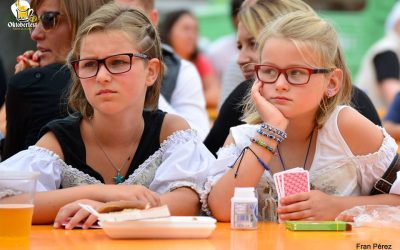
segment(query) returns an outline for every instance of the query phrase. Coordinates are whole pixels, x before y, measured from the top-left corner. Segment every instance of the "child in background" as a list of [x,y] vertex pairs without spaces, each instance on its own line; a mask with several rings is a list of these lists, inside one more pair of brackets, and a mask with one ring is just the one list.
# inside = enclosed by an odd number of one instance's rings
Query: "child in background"
[[39,172],[33,220],[33,224],[47,224],[53,222],[56,228],[67,222],[66,228],[70,229],[83,221],[85,229],[95,222],[96,218],[79,207],[78,203],[88,204],[96,208],[109,201],[132,200],[156,206],[167,204],[172,215],[198,215],[200,211],[199,195],[202,191],[210,163],[214,158],[202,143],[197,135],[182,118],[156,109],[164,67],[161,58],[160,40],[157,31],[145,14],[137,10],[121,7],[115,4],[109,4],[102,7],[89,16],[79,28],[68,61],[70,67],[75,73],[69,97],[69,105],[78,112],[69,117],[51,122],[42,129],[41,138],[36,145],[15,155],[0,165],[2,171],[22,170]]
[[[203,201],[207,201],[212,214],[220,221],[230,221],[230,201],[235,187],[256,187],[258,194],[260,215],[263,220],[276,220],[278,216],[282,220],[333,220],[342,211],[357,205],[375,204],[400,205],[400,196],[385,194],[373,196],[367,196],[376,180],[381,177],[396,155],[397,145],[384,129],[375,125],[348,105],[351,92],[351,80],[335,30],[332,26],[312,12],[302,12],[298,11],[282,16],[264,29],[259,38],[259,63],[255,68],[257,78],[253,85],[245,110],[245,119],[248,124],[233,127],[215,165],[206,186],[210,194],[202,197]],[[293,195],[282,198],[278,208],[276,200],[276,189],[273,183],[272,174],[299,166],[309,171],[312,191]],[[235,161],[243,153],[242,158]]]

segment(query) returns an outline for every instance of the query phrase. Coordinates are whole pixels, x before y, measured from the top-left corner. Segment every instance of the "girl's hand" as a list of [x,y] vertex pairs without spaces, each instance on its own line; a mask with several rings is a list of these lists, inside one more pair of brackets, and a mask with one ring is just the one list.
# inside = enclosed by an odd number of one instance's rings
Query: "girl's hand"
[[40,60],[41,52],[39,51],[34,52],[36,51],[28,50],[30,51],[26,51],[23,55],[19,55],[16,59],[17,60],[17,64],[15,66],[15,74],[20,72],[26,69],[31,68],[40,67]]
[[141,185],[96,185],[98,192],[98,199],[104,202],[125,200],[126,201],[134,200],[139,200],[144,202],[152,207],[156,207],[161,205],[160,198],[158,194]]
[[286,128],[288,124],[288,122],[287,118],[283,115],[281,111],[268,101],[261,95],[261,92],[263,84],[258,80],[256,80],[252,87],[251,93],[252,99],[254,102],[257,110],[260,115],[262,120],[267,123],[274,127],[278,128],[284,131],[285,131]]
[[86,229],[93,225],[97,221],[97,217],[91,214],[79,206],[79,203],[86,204],[91,206],[96,209],[104,205],[104,203],[92,200],[87,199],[83,199],[68,204],[62,207],[58,212],[55,219],[54,224],[54,228],[63,228],[62,224],[63,226],[66,222],[65,229],[72,229],[78,225],[79,223],[83,223],[82,228]]
[[316,221],[333,220],[340,214],[341,210],[339,204],[338,206],[340,197],[331,196],[317,190],[313,190],[309,192],[300,193],[292,195],[285,197],[280,200],[281,205],[278,209],[279,218],[282,220],[314,220]]

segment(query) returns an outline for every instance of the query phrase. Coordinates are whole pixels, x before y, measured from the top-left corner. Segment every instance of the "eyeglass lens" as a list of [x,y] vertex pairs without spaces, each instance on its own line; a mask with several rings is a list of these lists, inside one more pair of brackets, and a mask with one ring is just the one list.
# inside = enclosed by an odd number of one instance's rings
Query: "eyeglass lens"
[[39,19],[42,23],[43,29],[47,30],[51,30],[51,29],[55,28],[56,25],[58,20],[58,16],[61,14],[58,12],[44,12],[40,17]]
[[[308,69],[304,68],[291,68],[283,70],[283,71],[288,82],[292,84],[303,84],[307,83],[310,77],[310,73]],[[276,81],[282,72],[278,69],[267,65],[260,65],[258,69],[257,75],[260,81],[268,83],[272,83]]]
[[[36,25],[38,25],[39,21],[41,23],[43,28],[45,31],[49,31],[53,29],[57,26],[59,18],[60,13],[55,11],[47,11],[49,12],[45,12],[40,16],[37,19]],[[32,30],[34,29],[30,29],[30,32],[34,31]]]

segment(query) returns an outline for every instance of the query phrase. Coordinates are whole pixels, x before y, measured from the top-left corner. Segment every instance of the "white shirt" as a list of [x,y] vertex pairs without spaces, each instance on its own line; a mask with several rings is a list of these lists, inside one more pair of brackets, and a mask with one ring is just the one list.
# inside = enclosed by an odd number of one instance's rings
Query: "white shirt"
[[181,116],[188,122],[191,127],[197,131],[200,138],[204,140],[208,133],[210,128],[204,95],[200,76],[194,65],[188,61],[182,59],[180,69],[179,71],[175,88],[172,94],[170,103],[168,103],[164,97],[160,94],[159,103],[159,109],[169,113]]
[[[142,185],[157,193],[162,194],[180,187],[189,187],[201,195],[203,191],[203,186],[208,174],[209,168],[215,160],[214,156],[210,153],[198,137],[196,132],[192,130],[176,131],[171,135],[161,144],[159,149],[146,160],[122,183],[117,185]],[[25,171],[38,172],[39,174],[36,185],[36,192],[52,191],[57,189],[72,187],[81,185],[100,184],[101,182],[95,178],[70,165],[68,165],[57,155],[48,149],[36,146],[31,146],[26,150],[21,151],[0,164],[1,171]],[[0,186],[0,198],[10,191],[5,189]]]

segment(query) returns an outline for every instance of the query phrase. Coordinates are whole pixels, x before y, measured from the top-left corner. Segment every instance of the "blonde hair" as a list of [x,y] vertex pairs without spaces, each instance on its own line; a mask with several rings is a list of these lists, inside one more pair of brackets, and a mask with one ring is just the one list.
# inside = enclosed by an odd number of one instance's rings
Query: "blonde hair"
[[[262,31],[259,38],[259,53],[260,57],[267,40],[273,38],[281,38],[288,39],[293,42],[300,52],[302,52],[300,48],[309,47],[316,54],[321,67],[328,68],[337,68],[342,70],[343,74],[343,79],[341,88],[335,96],[328,98],[325,95],[321,100],[319,109],[316,116],[316,123],[319,128],[323,125],[334,110],[337,105],[350,103],[352,87],[350,73],[344,60],[343,53],[338,40],[337,34],[333,26],[313,13],[309,12],[296,11],[283,16],[273,22]],[[250,97],[247,97],[244,112],[245,121],[249,123],[257,123],[262,121]]]
[[314,12],[311,7],[301,0],[258,0],[254,1],[244,1],[239,11],[238,16],[239,22],[241,22],[246,30],[254,37],[257,38],[259,34],[261,29],[268,23],[274,19],[278,17],[287,13],[299,10],[305,11],[309,11]]
[[[82,40],[87,35],[95,32],[114,31],[123,31],[138,47],[138,51],[148,56],[149,59],[155,58],[159,59],[161,63],[160,67],[160,71],[154,84],[147,88],[144,107],[153,110],[157,109],[161,85],[161,81],[164,73],[164,66],[162,62],[162,58],[160,40],[156,29],[145,14],[138,10],[120,6],[114,3],[110,3],[102,7],[89,16],[79,28],[71,51],[68,57],[68,66],[72,72],[71,60],[72,61],[80,58],[80,48]],[[79,79],[75,74],[72,74],[73,81],[70,89],[68,105],[72,108],[81,113],[83,117],[90,118],[93,114],[93,107],[88,103]]]
[[[71,36],[73,42],[77,31],[79,26],[83,23],[84,19],[91,14],[91,13],[110,1],[111,0],[57,0],[60,4],[60,12],[67,18],[69,25],[71,29]],[[30,3],[31,8],[37,11],[37,10],[45,0],[31,0]]]

